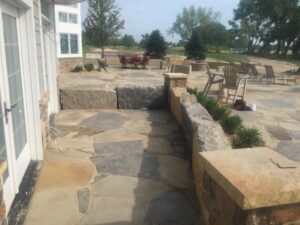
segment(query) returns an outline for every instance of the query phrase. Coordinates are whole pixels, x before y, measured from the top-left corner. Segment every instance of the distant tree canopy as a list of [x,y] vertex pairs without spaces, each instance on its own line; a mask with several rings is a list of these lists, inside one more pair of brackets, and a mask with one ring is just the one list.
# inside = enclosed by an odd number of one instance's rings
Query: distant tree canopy
[[173,25],[169,31],[170,34],[178,34],[181,38],[182,40],[186,42],[191,37],[192,33],[195,28],[200,26],[205,27],[211,24],[218,22],[220,15],[219,13],[214,13],[211,9],[207,10],[203,8],[199,7],[200,8],[195,8],[195,6],[192,6],[188,8],[184,7],[182,13],[178,13],[176,20],[173,24]]
[[142,37],[139,43],[140,46],[145,49],[147,45],[150,35],[147,33],[143,34],[140,36]]
[[87,16],[83,23],[84,31],[84,36],[89,39],[93,42],[98,42],[100,47],[102,48],[102,55],[104,58],[104,46],[108,44],[110,40],[111,40],[119,36],[119,31],[124,28],[124,20],[120,20],[120,10],[115,3],[115,0],[88,0],[88,7],[89,5]]
[[121,38],[120,43],[121,45],[127,47],[132,47],[136,45],[136,42],[133,36],[131,35],[126,34]]
[[155,56],[159,58],[163,57],[166,53],[167,48],[167,44],[164,38],[160,32],[159,30],[154,30],[149,36],[147,39],[145,46],[147,53],[148,53]]
[[206,58],[205,51],[206,51],[205,47],[203,43],[203,40],[201,36],[201,32],[199,28],[198,30],[197,28],[193,30],[191,37],[188,41],[185,46],[185,53],[188,59],[200,60],[204,60]]
[[230,35],[225,26],[219,22],[220,14],[212,11],[211,9],[205,9],[200,7],[195,9],[195,6],[192,6],[188,8],[183,8],[182,13],[178,14],[176,20],[173,24],[172,28],[169,31],[170,34],[178,34],[181,38],[183,43],[187,43],[190,39],[196,28],[197,31],[202,38],[201,42],[205,45],[220,46],[227,46],[229,42]]
[[247,52],[252,53],[256,52],[263,53],[270,53],[271,48],[274,44],[276,46],[275,50],[276,54],[286,55],[290,49],[292,50],[294,55],[299,54],[300,46],[300,5],[298,0],[240,0],[238,7],[234,11],[234,17],[231,23],[234,31],[247,38]]

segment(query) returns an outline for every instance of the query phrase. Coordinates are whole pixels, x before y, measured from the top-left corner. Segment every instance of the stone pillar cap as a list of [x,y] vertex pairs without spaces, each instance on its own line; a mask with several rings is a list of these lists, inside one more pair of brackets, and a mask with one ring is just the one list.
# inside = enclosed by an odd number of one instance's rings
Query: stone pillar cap
[[267,148],[255,148],[251,149],[244,149],[228,151],[217,151],[200,153],[201,164],[209,176],[229,195],[231,199],[243,209],[251,209],[291,204],[300,203],[300,163],[290,160],[271,149]]
[[164,73],[164,76],[171,79],[173,78],[176,79],[181,79],[179,78],[183,79],[187,79],[188,77],[188,75],[183,73]]

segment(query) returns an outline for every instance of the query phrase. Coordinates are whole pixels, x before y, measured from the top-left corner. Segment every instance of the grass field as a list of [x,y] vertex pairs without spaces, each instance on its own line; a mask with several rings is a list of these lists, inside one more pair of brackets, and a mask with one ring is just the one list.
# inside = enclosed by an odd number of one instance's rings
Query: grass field
[[[247,60],[247,56],[243,54],[234,52],[230,52],[230,50],[228,49],[221,49],[221,52],[216,52],[214,48],[212,47],[206,54],[207,57],[211,59],[219,61],[232,62],[246,62]],[[106,49],[111,49],[121,51],[125,51],[130,53],[133,52],[141,52],[145,51],[145,50],[138,46],[133,47],[117,46],[107,46]],[[172,48],[168,48],[167,53],[173,55],[184,56],[185,52],[183,47],[174,47]],[[287,62],[292,63],[298,66],[300,66],[300,60],[293,59],[289,58],[271,58],[273,59]],[[87,45],[83,47],[83,53],[85,53],[92,52],[92,50],[98,47]]]

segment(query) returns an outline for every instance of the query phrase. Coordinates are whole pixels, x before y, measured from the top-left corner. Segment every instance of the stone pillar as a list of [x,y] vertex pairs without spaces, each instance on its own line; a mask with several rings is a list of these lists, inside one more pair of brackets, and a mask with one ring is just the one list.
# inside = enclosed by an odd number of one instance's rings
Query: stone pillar
[[167,92],[167,102],[168,108],[170,108],[171,90],[172,88],[181,87],[186,87],[187,83],[188,76],[187,74],[179,73],[166,73],[164,74],[165,80],[165,88]]

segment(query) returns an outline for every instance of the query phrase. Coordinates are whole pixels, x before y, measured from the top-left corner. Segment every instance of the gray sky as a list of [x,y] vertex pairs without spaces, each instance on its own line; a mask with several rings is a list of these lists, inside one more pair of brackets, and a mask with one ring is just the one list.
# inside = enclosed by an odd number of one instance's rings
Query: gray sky
[[[121,13],[122,17],[125,21],[125,29],[120,32],[123,34],[130,34],[134,36],[136,40],[140,40],[141,34],[148,33],[155,29],[159,29],[163,34],[168,41],[177,41],[180,39],[174,35],[174,37],[167,35],[167,31],[172,25],[176,18],[177,13],[182,11],[182,7],[188,7],[192,5],[199,6],[206,8],[212,8],[212,10],[221,13],[221,23],[228,27],[228,21],[232,19],[233,13],[233,9],[237,7],[239,0],[116,0],[116,2],[121,9]],[[85,17],[87,12],[88,5],[85,1],[82,5],[82,21]]]

